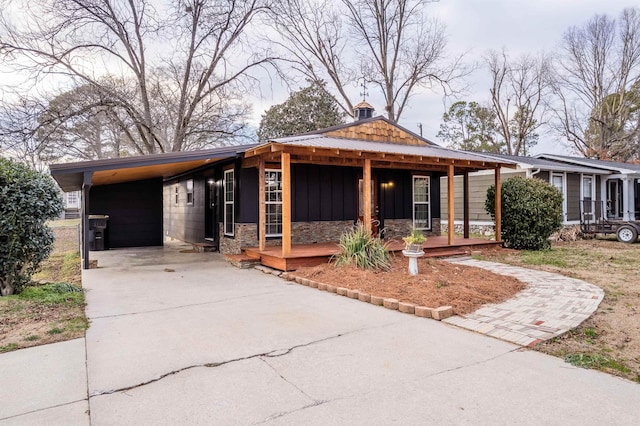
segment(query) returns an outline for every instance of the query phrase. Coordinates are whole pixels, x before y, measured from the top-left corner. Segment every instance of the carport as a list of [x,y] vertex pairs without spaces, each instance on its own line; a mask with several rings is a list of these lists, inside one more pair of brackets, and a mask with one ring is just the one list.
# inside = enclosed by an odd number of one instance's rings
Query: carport
[[185,173],[206,168],[218,161],[236,157],[251,145],[245,145],[197,151],[155,154],[149,155],[50,165],[51,174],[64,192],[81,190],[82,249],[83,269],[89,269],[89,215],[108,215],[108,243],[110,248],[157,246],[163,245],[163,182]]

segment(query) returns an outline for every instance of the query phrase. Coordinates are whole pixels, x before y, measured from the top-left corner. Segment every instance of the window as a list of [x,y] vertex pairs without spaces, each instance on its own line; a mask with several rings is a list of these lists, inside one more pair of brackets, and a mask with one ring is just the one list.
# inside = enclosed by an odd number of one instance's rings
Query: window
[[556,173],[552,174],[552,179],[551,184],[561,191],[561,193],[564,194],[564,175],[560,174],[554,174]]
[[224,188],[224,235],[234,236],[234,170],[228,170],[224,172],[224,180],[223,184]]
[[593,176],[583,176],[582,181],[582,196],[583,200],[587,201],[591,201],[594,198],[595,190],[593,183]]
[[194,183],[193,179],[190,179],[186,181],[186,187],[187,205],[193,205],[194,203]]
[[594,215],[595,207],[594,203],[595,193],[595,188],[593,183],[594,179],[593,176],[589,176],[583,175],[582,180],[581,194],[582,204],[582,212],[584,221],[589,221],[594,219]]
[[266,215],[266,237],[281,236],[282,234],[282,172],[279,170],[265,170],[265,193]]
[[416,229],[425,230],[430,229],[430,177],[426,176],[413,176],[413,227]]
[[69,208],[78,208],[78,195],[76,191],[67,193],[67,203],[66,207]]
[[179,186],[177,185],[175,186],[174,197],[175,203],[176,205],[179,204]]
[[551,184],[559,190],[562,195],[563,199],[563,214],[564,220],[567,216],[567,209],[565,191],[565,175],[561,173],[552,173],[551,178]]

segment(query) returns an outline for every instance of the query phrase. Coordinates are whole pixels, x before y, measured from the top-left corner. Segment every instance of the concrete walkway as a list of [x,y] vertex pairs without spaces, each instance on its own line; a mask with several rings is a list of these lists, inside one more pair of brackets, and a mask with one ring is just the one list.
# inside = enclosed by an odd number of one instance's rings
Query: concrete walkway
[[0,426],[17,425],[89,425],[85,344],[85,338],[18,350],[0,355]]
[[463,316],[456,316],[443,320],[447,323],[524,346],[532,346],[540,342],[560,335],[576,327],[593,314],[603,299],[604,293],[601,288],[580,280],[556,274],[497,263],[464,258],[465,259],[449,259],[453,263],[482,268],[503,275],[514,277],[527,284],[527,288],[511,299],[501,304],[486,305],[473,313]]

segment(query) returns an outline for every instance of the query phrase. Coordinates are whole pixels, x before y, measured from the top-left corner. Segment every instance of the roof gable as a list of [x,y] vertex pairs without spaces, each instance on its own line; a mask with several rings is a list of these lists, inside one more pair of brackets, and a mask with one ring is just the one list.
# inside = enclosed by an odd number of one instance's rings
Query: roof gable
[[390,121],[382,116],[378,116],[368,119],[360,120],[307,133],[304,135],[313,134],[319,134],[330,137],[341,138],[408,145],[427,146],[436,144]]

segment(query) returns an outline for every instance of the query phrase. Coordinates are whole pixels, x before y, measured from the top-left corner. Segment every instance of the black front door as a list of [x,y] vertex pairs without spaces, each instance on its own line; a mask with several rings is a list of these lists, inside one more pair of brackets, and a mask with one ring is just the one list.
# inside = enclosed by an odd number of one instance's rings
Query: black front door
[[206,180],[205,201],[205,239],[216,244],[217,246],[218,238],[218,227],[216,211],[217,211],[218,198],[217,183],[212,177]]

